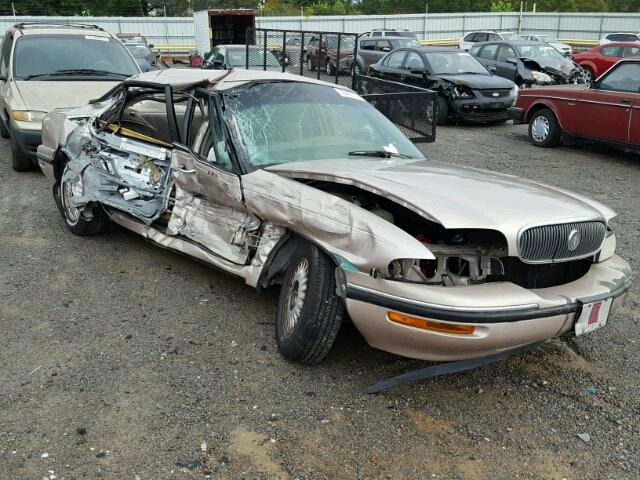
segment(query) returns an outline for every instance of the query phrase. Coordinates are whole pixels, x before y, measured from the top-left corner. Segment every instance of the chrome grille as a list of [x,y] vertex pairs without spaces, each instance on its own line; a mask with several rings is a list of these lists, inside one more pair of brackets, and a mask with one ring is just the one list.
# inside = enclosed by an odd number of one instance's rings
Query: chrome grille
[[[485,97],[492,98],[502,98],[510,95],[511,91],[512,90],[506,89],[499,89],[495,90],[480,90],[481,94]],[[493,95],[496,94],[498,95]]]
[[[532,227],[521,233],[518,239],[518,249],[520,258],[526,262],[532,263],[555,262],[587,257],[596,253],[600,248],[605,238],[606,232],[606,227],[604,223],[599,221],[590,221]],[[569,244],[569,238],[573,231],[579,232],[580,241],[576,248],[571,250]]]

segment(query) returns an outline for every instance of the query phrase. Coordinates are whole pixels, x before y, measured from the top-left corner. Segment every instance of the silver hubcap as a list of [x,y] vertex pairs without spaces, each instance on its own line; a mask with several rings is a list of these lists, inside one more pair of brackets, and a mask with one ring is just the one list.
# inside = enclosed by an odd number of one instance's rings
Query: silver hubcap
[[534,140],[538,142],[543,142],[547,138],[549,134],[550,126],[549,122],[547,118],[543,116],[539,116],[534,119],[532,126],[532,135]]
[[285,319],[283,327],[283,333],[287,335],[292,333],[298,323],[301,316],[308,286],[308,277],[309,265],[306,258],[300,259],[290,280],[287,291]]
[[583,72],[583,78],[585,82],[586,83],[590,83],[592,79],[592,75],[590,70],[586,69],[584,69]]
[[81,177],[78,176],[71,180],[63,181],[61,188],[61,198],[65,213],[66,216],[69,221],[74,224],[80,219],[80,211],[78,208],[71,206],[71,198],[74,196],[81,196],[84,190]]

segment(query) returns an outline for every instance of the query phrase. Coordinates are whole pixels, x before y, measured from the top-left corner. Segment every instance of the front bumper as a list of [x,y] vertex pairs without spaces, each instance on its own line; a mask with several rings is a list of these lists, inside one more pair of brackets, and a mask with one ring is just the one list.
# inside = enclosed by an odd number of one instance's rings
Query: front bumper
[[[344,292],[348,312],[355,325],[371,346],[399,355],[427,360],[444,361],[481,357],[520,346],[571,333],[584,302],[614,297],[610,315],[620,306],[631,284],[630,269],[627,263],[617,255],[605,261],[592,265],[587,274],[573,282],[555,287],[529,290],[508,282],[483,284],[465,287],[438,287],[379,279],[357,272],[345,272],[347,284]],[[473,325],[476,329],[470,334],[453,334],[421,329],[392,322],[388,316],[391,311],[428,320],[460,325]]]
[[494,101],[487,101],[478,98],[466,100],[452,100],[451,103],[452,108],[450,113],[453,118],[467,122],[474,123],[487,123],[505,121],[510,118],[508,108],[512,106],[514,101],[513,97],[504,98],[506,100]]
[[514,125],[518,125],[524,123],[524,109],[523,109],[519,107],[512,107],[507,110],[510,116],[510,117],[513,121]]
[[36,150],[41,141],[41,130],[23,130],[12,125],[11,134],[16,140],[23,153],[28,157],[34,160],[36,159]]

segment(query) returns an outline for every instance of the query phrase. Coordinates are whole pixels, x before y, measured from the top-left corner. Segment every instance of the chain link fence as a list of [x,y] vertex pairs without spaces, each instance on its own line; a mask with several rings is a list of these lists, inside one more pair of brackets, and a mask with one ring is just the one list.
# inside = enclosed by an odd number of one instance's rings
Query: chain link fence
[[358,47],[357,34],[337,32],[302,31],[275,29],[250,28],[247,32],[248,43],[246,47],[246,68],[286,72],[351,87],[353,86],[353,69]]
[[405,135],[415,143],[435,142],[436,126],[437,93],[433,91],[400,83],[385,80],[361,75],[354,75],[353,89],[401,129]]

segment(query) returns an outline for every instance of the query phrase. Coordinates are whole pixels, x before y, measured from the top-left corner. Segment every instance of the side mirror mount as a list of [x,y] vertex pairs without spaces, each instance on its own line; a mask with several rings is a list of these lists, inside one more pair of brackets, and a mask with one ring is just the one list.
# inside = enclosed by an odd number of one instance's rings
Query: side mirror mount
[[219,60],[214,60],[213,64],[213,68],[216,69],[223,69],[223,62]]
[[384,47],[383,46],[382,51],[386,52],[390,52],[391,50],[391,48],[389,47]]
[[487,67],[487,70],[492,74],[494,74],[497,70],[496,66],[495,65],[491,65]]
[[148,44],[149,49],[150,48],[154,48],[154,44]]

